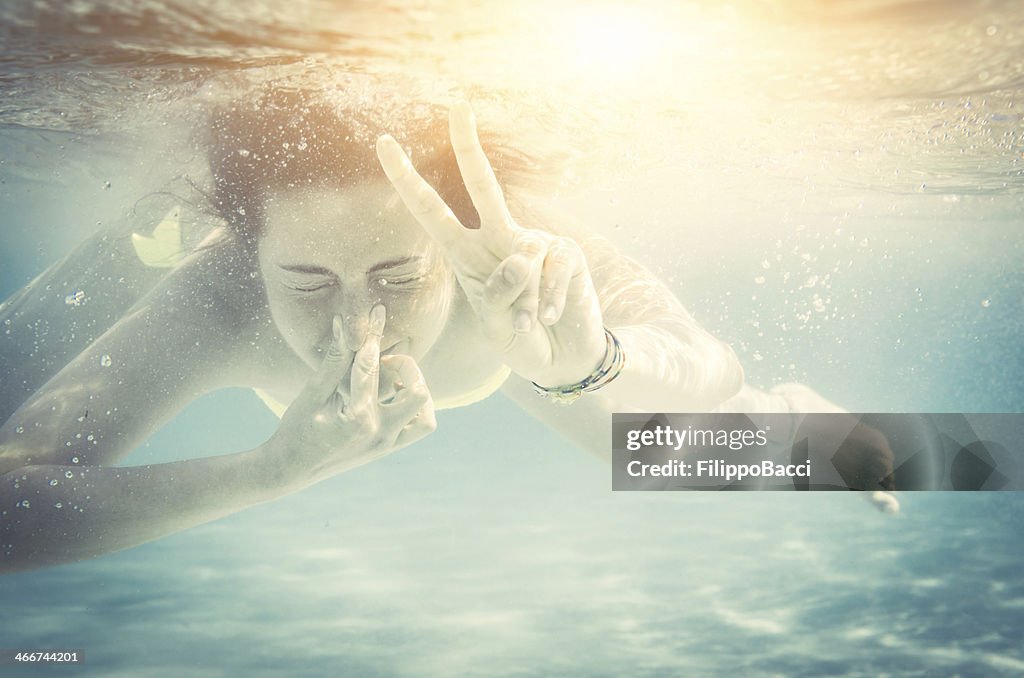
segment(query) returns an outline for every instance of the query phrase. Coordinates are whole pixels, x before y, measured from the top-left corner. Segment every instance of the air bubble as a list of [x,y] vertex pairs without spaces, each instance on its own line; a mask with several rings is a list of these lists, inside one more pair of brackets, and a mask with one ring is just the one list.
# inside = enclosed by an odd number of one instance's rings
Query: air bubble
[[49,483],[50,486],[57,486],[59,481],[55,479],[51,479]]
[[100,365],[103,367],[110,367],[112,364],[112,357],[108,354],[103,354],[100,358]]
[[987,298],[982,300],[981,299],[980,305],[984,308],[986,308],[990,307],[991,303],[991,299]]
[[69,479],[73,478],[73,472],[69,471],[66,471],[65,473],[65,477]]
[[57,502],[54,506],[59,509],[63,507],[63,506],[62,502]]
[[82,290],[78,290],[65,296],[65,305],[76,306],[76,307],[82,305],[86,300],[86,293]]

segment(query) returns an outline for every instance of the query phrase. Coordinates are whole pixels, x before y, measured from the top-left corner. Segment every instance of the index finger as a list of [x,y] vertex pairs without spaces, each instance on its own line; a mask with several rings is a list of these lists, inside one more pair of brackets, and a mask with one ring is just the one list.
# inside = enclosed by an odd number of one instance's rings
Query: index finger
[[378,139],[376,147],[379,160],[387,176],[408,209],[429,234],[445,248],[450,248],[466,235],[466,230],[449,207],[437,193],[416,171],[400,145],[389,135],[383,135]]
[[362,345],[357,351],[353,362],[350,383],[351,404],[355,406],[371,406],[377,403],[379,395],[380,355],[380,347],[385,321],[386,312],[383,305],[378,304],[371,310],[369,328],[365,339]]

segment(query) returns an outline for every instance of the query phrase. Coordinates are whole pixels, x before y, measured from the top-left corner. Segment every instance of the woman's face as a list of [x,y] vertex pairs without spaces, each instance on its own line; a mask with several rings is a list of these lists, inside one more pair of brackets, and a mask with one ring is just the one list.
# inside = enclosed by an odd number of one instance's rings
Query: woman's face
[[333,338],[332,322],[335,315],[342,317],[344,339],[350,348],[359,347],[365,335],[370,309],[379,302],[387,308],[387,321],[381,346],[382,353],[407,354],[418,360],[433,346],[448,319],[455,283],[438,247],[405,209],[391,185],[383,180],[360,183],[341,189],[294,189],[270,194],[265,211],[266,224],[257,252],[274,323],[291,348],[310,366],[318,368]]

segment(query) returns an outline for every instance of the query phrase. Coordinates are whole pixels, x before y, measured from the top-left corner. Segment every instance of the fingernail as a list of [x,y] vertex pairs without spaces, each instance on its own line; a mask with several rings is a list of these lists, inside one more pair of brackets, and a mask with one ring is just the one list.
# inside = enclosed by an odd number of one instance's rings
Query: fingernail
[[378,330],[383,328],[386,320],[386,308],[382,305],[379,304],[374,306],[370,314],[370,323]]
[[334,339],[336,343],[340,343],[342,332],[342,320],[340,316],[336,315],[333,318],[332,327]]
[[521,310],[517,312],[515,319],[514,327],[517,332],[523,333],[530,332],[532,324],[529,312]]
[[543,321],[550,324],[555,320],[557,311],[553,304],[548,304],[543,312],[542,317]]

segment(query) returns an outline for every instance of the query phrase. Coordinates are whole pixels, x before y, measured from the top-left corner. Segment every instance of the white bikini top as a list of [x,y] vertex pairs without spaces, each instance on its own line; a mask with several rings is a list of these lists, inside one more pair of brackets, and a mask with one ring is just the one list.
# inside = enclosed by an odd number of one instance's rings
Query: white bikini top
[[[483,400],[493,394],[504,384],[511,372],[507,366],[502,365],[499,369],[483,381],[476,387],[463,393],[450,396],[445,398],[435,399],[434,404],[435,410],[451,409],[466,406]],[[261,389],[253,387],[253,391],[261,400],[278,418],[282,417],[288,406]]]

